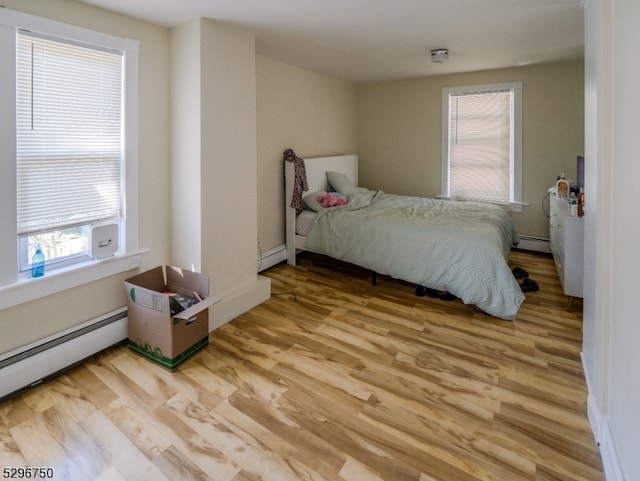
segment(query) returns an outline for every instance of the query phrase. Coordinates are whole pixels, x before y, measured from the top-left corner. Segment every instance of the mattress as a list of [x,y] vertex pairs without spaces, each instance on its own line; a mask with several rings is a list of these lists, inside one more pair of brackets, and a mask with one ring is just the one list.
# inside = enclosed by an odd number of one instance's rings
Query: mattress
[[311,210],[305,209],[297,216],[296,221],[296,234],[303,236],[308,236],[311,231],[314,222],[316,217],[316,212]]

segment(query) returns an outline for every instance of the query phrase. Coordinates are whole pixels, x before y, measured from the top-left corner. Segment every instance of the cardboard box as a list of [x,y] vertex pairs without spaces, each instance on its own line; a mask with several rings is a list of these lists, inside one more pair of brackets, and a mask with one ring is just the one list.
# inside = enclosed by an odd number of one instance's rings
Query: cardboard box
[[[128,344],[130,349],[172,371],[179,365],[208,344],[208,308],[220,299],[209,296],[209,277],[204,275],[172,266],[160,266],[125,280],[128,309]],[[172,311],[172,302],[170,293],[200,298],[197,303],[179,312]]]

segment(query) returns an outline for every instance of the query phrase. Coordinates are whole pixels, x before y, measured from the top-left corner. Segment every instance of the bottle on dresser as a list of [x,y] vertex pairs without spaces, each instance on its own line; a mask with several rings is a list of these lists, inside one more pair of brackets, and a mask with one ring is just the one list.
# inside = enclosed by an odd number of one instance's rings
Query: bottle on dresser
[[569,216],[575,217],[578,216],[578,199],[575,193],[571,192],[568,198],[569,214]]
[[579,193],[577,198],[578,198],[577,214],[580,218],[584,216],[584,189],[580,187]]

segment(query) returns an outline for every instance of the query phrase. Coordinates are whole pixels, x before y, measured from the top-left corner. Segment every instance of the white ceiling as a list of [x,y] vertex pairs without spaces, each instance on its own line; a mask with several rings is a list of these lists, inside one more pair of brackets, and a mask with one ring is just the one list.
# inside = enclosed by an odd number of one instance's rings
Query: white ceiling
[[[82,0],[86,3],[169,27],[176,26],[198,17],[216,19],[247,29],[255,34],[257,53],[273,59],[354,82],[366,82],[508,67],[581,58],[583,54],[583,0],[163,0]],[[443,64],[431,64],[429,51],[435,48],[449,48],[449,61]]]

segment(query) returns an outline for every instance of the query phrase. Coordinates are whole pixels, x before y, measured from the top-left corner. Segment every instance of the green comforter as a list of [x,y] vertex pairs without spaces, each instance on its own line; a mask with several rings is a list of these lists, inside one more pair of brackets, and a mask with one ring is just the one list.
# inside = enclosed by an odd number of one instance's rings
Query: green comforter
[[348,204],[319,211],[304,248],[402,280],[434,289],[450,292],[468,304],[474,304],[487,313],[505,319],[513,319],[525,298],[507,263],[511,246],[518,242],[517,233],[510,217],[501,207],[490,204],[433,199],[394,195],[363,189],[360,193],[351,195]]

